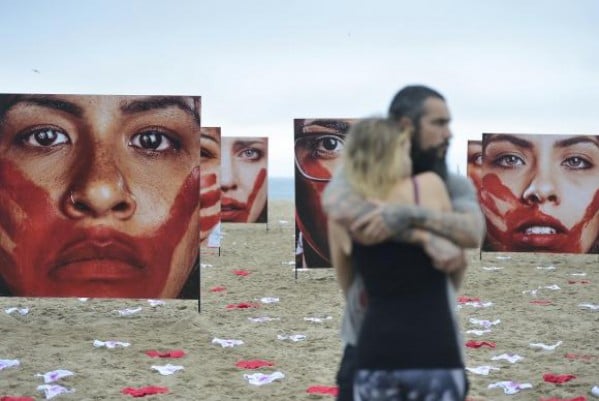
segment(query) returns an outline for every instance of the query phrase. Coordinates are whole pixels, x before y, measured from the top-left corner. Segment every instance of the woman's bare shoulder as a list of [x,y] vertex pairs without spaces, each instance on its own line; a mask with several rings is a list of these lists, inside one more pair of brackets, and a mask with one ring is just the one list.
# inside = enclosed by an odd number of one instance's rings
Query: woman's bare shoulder
[[329,240],[333,248],[337,247],[346,255],[351,254],[351,239],[347,230],[333,219],[328,219]]
[[401,203],[408,204],[412,203],[413,197],[413,189],[410,177],[407,177],[398,181],[395,184],[391,189],[387,197],[384,201],[393,202],[397,202]]
[[414,178],[419,184],[427,186],[431,186],[432,188],[439,187],[445,187],[445,183],[439,175],[433,172],[425,172],[417,174]]

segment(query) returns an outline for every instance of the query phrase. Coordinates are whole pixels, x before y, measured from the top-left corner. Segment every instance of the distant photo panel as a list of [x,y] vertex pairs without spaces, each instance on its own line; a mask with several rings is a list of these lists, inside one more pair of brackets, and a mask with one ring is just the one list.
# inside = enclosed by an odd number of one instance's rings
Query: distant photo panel
[[2,94],[0,98],[0,295],[26,297],[194,298],[199,298],[199,228],[201,98],[197,96],[136,96],[37,94]]
[[485,133],[482,142],[482,188],[480,192],[481,206],[486,217],[487,234],[483,251],[574,253],[599,253],[599,137],[594,135],[545,135],[502,133]]
[[354,119],[332,118],[320,119],[294,119],[294,126],[295,194],[296,220],[296,268],[308,268],[332,267],[327,236],[327,219],[321,204],[321,198],[323,190],[330,180],[335,169],[339,166],[341,154],[349,128],[358,120]]
[[221,174],[220,178],[221,194],[221,222],[226,223],[267,223],[268,219],[268,137],[235,137],[221,136]]
[[478,193],[480,193],[482,173],[482,140],[467,140],[467,174],[470,179],[474,185]]
[[221,197],[220,179],[221,161],[221,127],[201,127],[201,155],[200,202],[201,206],[200,213],[200,246],[205,247],[216,248],[220,246]]

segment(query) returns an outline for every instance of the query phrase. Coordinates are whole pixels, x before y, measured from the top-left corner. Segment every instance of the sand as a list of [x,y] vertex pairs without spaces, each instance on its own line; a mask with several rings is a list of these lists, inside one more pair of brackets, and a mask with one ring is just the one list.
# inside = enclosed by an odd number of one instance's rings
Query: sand
[[[158,400],[255,400],[259,401],[329,399],[334,397],[310,395],[305,391],[312,385],[333,386],[341,351],[339,331],[343,300],[331,269],[316,269],[295,273],[292,266],[294,237],[293,202],[270,201],[268,230],[264,224],[242,225],[224,224],[221,252],[203,252],[201,314],[196,301],[167,300],[164,305],[151,307],[147,300],[53,299],[0,298],[0,359],[19,359],[21,366],[0,370],[0,395],[29,396],[41,401],[43,394],[35,389],[44,381],[35,374],[65,368],[76,373],[57,382],[76,392],[57,396],[55,400],[123,400],[131,397],[120,393],[124,387],[167,386],[169,393],[145,397]],[[496,348],[466,349],[468,367],[489,365],[500,368],[486,376],[471,374],[470,400],[537,400],[541,398],[587,396],[594,385],[599,385],[599,312],[581,307],[582,303],[599,304],[599,255],[483,254],[474,251],[469,253],[470,265],[460,296],[477,297],[494,305],[483,309],[465,305],[458,312],[465,340],[495,341]],[[488,389],[488,384],[509,380],[532,384],[533,388],[514,395],[504,395],[502,389]],[[260,387],[249,384],[243,375],[257,372],[270,373],[280,371],[286,377]],[[469,322],[470,318],[502,321],[480,337],[464,331],[481,328]],[[168,351],[182,348],[187,354],[181,359],[151,358],[144,353],[148,350]],[[239,360],[269,360],[274,366],[248,371],[234,366]],[[93,348],[94,339],[130,342],[130,347],[113,349]],[[544,373],[573,374],[576,378],[561,385],[544,382]],[[163,376],[150,367],[169,364],[185,366],[173,375]],[[211,342],[214,338],[243,340],[243,345],[227,348]],[[525,358],[513,364],[504,360],[492,361],[492,357],[505,353],[517,354]],[[530,343],[554,344],[563,341],[553,352],[531,348]],[[3,311],[12,306],[30,308],[28,315],[8,314]],[[277,335],[303,334],[307,339],[297,342],[277,339]],[[120,318],[117,310],[142,307],[140,313]],[[227,309],[227,304],[256,303],[259,308]],[[277,319],[259,324],[248,319],[266,316]],[[263,297],[279,298],[277,303],[261,303]],[[552,301],[549,305],[531,304],[534,299]],[[250,272],[247,276],[234,275],[239,268]],[[225,291],[211,292],[217,286],[225,287]],[[560,290],[544,288],[556,284]],[[321,318],[321,323],[304,318]],[[536,296],[526,291],[537,289]]]

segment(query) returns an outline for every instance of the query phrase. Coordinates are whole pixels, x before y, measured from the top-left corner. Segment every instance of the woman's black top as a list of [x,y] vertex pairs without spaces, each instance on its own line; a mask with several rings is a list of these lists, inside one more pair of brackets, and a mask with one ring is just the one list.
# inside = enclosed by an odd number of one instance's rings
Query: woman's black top
[[431,260],[421,247],[393,242],[387,242],[372,246],[364,246],[353,242],[352,263],[363,278],[368,298],[368,305],[365,318],[358,340],[358,369],[408,369],[431,368],[464,368],[456,328],[448,296],[448,279],[446,275],[433,267]]

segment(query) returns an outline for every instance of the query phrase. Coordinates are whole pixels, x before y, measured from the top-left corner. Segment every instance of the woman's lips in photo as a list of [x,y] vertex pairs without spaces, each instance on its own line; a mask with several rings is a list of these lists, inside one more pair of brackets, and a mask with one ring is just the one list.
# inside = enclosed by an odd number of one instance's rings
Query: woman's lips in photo
[[557,230],[553,227],[543,226],[532,226],[525,229],[524,232],[527,235],[546,235],[557,234]]
[[126,243],[114,240],[94,240],[87,239],[68,246],[59,253],[49,273],[53,277],[60,280],[91,281],[114,281],[134,279],[142,276],[145,264],[137,257],[141,254]]
[[221,199],[221,220],[226,221],[245,221],[247,215],[246,204],[230,198],[225,197]]
[[558,250],[567,238],[567,234],[568,230],[557,220],[549,216],[544,215],[538,218],[526,220],[517,225],[516,231],[514,229],[513,239],[516,244],[530,248],[531,247],[542,249],[553,249]]

